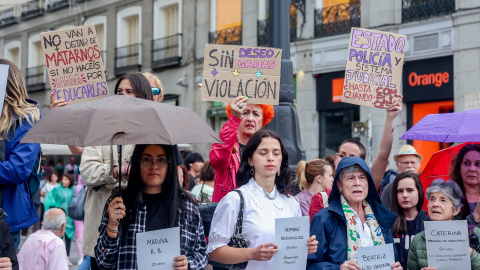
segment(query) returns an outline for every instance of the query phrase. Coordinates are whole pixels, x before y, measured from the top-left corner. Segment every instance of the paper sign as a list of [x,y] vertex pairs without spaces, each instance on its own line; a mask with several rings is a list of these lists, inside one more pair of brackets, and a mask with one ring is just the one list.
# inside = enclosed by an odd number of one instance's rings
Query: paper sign
[[306,269],[306,264],[308,253],[308,248],[307,243],[309,236],[309,216],[301,216],[303,217],[283,218],[279,218],[275,219],[275,242],[278,246],[278,251],[274,256],[274,269],[279,270],[286,269],[284,270],[299,269]]
[[7,84],[9,68],[9,65],[0,65],[0,108],[3,108],[4,99],[5,97]]
[[406,43],[406,36],[404,35],[359,28],[352,28],[351,33],[343,88],[342,101],[348,103],[379,108],[389,108],[394,101],[400,99],[400,85],[404,61],[404,54]]
[[277,48],[255,47],[228,45],[206,44],[205,51],[202,87],[202,99],[212,101],[226,101],[231,102],[236,96],[245,96],[249,97],[248,103],[255,104],[267,104],[278,105],[279,101],[280,87],[280,79],[282,50]]
[[104,69],[94,25],[87,25],[72,28],[40,33],[40,40],[45,56],[45,61],[52,91],[55,95],[55,99],[63,98],[69,104],[82,102],[96,99],[108,96],[107,84]]
[[136,234],[137,262],[138,269],[143,270],[173,270],[174,258],[181,255],[180,248],[180,227],[175,227],[173,228],[145,232]]
[[468,226],[466,220],[456,220],[454,221],[425,221],[425,235],[428,260],[428,266],[433,267],[438,270],[449,270],[454,269],[471,270],[471,264],[469,244]]
[[395,262],[394,250],[393,244],[386,244],[384,245],[380,245],[368,247],[362,247],[357,250],[357,262],[359,266],[360,266],[362,270],[374,270],[372,269],[381,270],[391,270],[392,266]]

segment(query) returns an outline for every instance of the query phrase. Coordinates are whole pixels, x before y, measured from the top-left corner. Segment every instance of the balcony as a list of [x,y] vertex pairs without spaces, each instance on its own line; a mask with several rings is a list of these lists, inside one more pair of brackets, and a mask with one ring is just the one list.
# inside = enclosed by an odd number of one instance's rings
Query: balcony
[[21,20],[26,20],[34,18],[40,16],[44,14],[44,8],[41,6],[40,1],[28,1],[30,2],[23,3],[20,8],[21,8]]
[[0,11],[0,27],[11,25],[17,22],[15,16],[14,7],[6,9]]
[[210,32],[209,37],[209,43],[216,44],[238,45],[242,45],[242,25],[238,26],[219,30],[215,32]]
[[402,7],[402,23],[410,22],[414,21],[423,20],[433,17],[450,14],[455,11],[455,0],[403,0]]
[[163,68],[169,66],[180,65],[181,61],[181,48],[180,43],[181,45],[182,34],[178,34],[174,35],[154,40],[152,40],[152,69],[158,69]]
[[139,44],[135,44],[122,47],[117,47],[115,51],[115,76],[120,76],[130,71],[141,71],[141,48],[142,44],[140,42]]
[[47,11],[50,12],[56,11],[64,8],[69,7],[69,0],[52,0],[47,6]]
[[[265,47],[268,46],[268,19],[264,19],[266,20],[258,20],[257,23],[257,46],[261,46]],[[290,17],[290,42],[293,42],[297,40],[297,19],[296,15]]]
[[351,32],[351,27],[360,27],[360,18],[361,13],[360,6],[360,2],[357,3],[343,4],[331,6],[321,9],[315,10],[315,27],[314,34],[315,38],[319,38],[324,37],[347,33]]
[[30,92],[45,90],[45,65],[41,65],[39,66],[28,68],[26,70],[26,79],[27,91]]

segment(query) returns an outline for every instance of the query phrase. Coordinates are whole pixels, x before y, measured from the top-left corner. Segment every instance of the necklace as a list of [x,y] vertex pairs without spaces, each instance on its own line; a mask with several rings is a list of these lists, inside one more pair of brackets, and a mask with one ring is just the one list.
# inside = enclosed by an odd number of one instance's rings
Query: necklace
[[275,193],[272,198],[269,193],[264,189],[262,187],[263,192],[264,190],[265,196],[265,197],[269,199],[269,200],[273,200],[276,199],[277,195],[277,191],[276,193],[275,188],[274,189]]

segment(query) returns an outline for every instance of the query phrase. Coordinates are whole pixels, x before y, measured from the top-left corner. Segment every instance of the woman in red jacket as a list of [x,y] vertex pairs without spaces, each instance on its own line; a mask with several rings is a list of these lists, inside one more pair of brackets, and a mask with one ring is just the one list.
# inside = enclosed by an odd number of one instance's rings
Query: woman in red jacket
[[272,120],[274,116],[273,105],[255,104],[247,104],[248,97],[240,96],[227,105],[226,110],[228,120],[224,125],[219,135],[223,142],[223,144],[216,143],[212,145],[212,148],[209,154],[211,166],[215,169],[215,185],[212,200],[214,202],[218,202],[231,190],[237,188],[236,180],[236,176],[240,163],[242,150],[252,135]]

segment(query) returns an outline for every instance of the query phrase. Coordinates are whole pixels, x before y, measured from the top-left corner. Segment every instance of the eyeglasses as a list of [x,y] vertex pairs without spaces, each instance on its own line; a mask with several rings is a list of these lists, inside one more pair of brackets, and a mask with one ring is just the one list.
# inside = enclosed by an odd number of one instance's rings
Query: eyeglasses
[[139,161],[142,168],[147,169],[151,168],[153,165],[155,159],[155,163],[158,168],[165,168],[169,162],[167,158],[163,157],[158,158],[154,159],[150,157],[147,157],[143,158]]
[[156,87],[152,87],[152,89],[151,87],[153,95],[160,95],[161,91],[161,89]]

